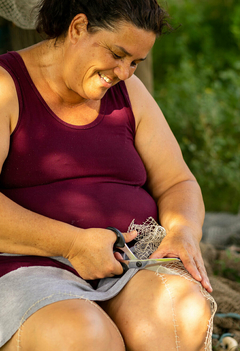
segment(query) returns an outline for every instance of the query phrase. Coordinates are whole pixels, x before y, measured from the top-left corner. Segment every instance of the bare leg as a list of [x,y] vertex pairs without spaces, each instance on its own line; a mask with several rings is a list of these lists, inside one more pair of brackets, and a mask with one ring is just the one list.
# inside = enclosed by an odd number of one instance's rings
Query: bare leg
[[101,308],[94,303],[84,300],[72,299],[74,300],[66,300],[57,302],[40,309],[26,320],[19,332],[14,335],[11,340],[0,349],[2,351],[65,351],[91,351],[95,350],[102,351],[124,351],[125,349],[121,335],[115,325]]
[[146,271],[139,271],[120,293],[118,296],[106,302],[100,303],[119,328],[123,336],[128,351],[168,351],[173,350],[196,351],[200,351],[204,350],[204,343],[207,333],[208,322],[211,316],[209,303],[201,293],[198,285],[181,277],[172,275],[163,275],[167,280],[167,285],[154,272]]

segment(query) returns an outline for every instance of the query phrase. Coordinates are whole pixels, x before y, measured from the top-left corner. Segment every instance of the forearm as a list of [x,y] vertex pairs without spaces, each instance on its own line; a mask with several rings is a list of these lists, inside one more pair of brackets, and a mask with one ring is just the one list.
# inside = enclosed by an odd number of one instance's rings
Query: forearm
[[[15,254],[45,256],[61,256],[67,258],[79,274],[84,279],[99,279],[122,274],[123,270],[121,265],[115,257],[113,251],[113,247],[116,240],[116,235],[110,230],[98,228],[81,229],[62,222],[45,217],[27,210],[13,202],[0,193],[0,252]],[[126,242],[132,241],[138,233],[134,231],[130,233],[123,233]]]
[[161,224],[167,231],[172,233],[181,231],[189,229],[199,242],[201,240],[202,228],[205,212],[204,205],[200,188],[197,182],[193,180],[188,180],[176,184],[165,192],[158,200],[157,202],[159,213],[159,220]]
[[47,256],[61,256],[65,257],[69,251],[72,244],[77,234],[81,229],[72,226],[62,222],[45,217],[30,211],[18,205],[0,193],[0,252],[8,253],[32,255]]

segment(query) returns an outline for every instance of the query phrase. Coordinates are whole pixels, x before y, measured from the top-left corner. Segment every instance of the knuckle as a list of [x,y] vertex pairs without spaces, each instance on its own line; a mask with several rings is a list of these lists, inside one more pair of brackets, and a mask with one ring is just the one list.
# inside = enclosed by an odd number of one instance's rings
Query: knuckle
[[101,272],[102,273],[98,273],[93,279],[102,279],[106,277],[106,275]]
[[190,265],[194,264],[194,262],[193,258],[189,255],[185,255],[182,259],[185,263],[186,264]]
[[116,270],[116,267],[113,262],[109,262],[107,266],[105,268],[105,272],[107,276],[111,276]]

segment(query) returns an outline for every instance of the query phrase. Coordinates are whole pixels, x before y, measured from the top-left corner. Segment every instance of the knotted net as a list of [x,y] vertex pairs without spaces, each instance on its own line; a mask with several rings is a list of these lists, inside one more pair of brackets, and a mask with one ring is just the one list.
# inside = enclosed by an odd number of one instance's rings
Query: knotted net
[[240,254],[232,247],[225,247],[225,249],[218,249],[210,243],[201,243],[201,249],[205,265],[213,290],[212,295],[216,301],[218,306],[218,313],[215,315],[213,333],[217,337],[213,339],[213,345],[217,346],[219,343],[219,339],[222,335],[231,334],[240,346],[240,269]]
[[35,6],[38,4],[39,0],[0,0],[0,16],[12,22],[18,26],[19,27],[25,29],[35,29],[36,21],[37,9],[36,11]]
[[[179,351],[181,348],[181,341],[178,335],[178,322],[176,317],[174,297],[174,292],[168,283],[168,274],[178,275],[188,280],[197,284],[203,296],[210,302],[211,310],[211,317],[208,323],[207,333],[205,341],[205,351],[212,351],[212,342],[213,320],[217,307],[215,300],[202,286],[202,285],[191,276],[180,261],[175,261],[158,265],[154,267],[155,272],[161,279],[168,293],[171,302],[172,308],[173,324],[176,343],[176,350]],[[127,231],[137,230],[138,234],[133,250],[138,259],[146,259],[158,248],[166,234],[165,229],[159,225],[154,219],[150,217],[142,225],[135,224],[133,219]],[[152,266],[150,270],[154,270]]]

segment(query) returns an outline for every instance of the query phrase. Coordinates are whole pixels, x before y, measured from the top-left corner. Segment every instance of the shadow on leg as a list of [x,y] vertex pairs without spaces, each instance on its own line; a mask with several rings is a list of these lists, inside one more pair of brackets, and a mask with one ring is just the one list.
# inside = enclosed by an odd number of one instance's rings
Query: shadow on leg
[[201,351],[205,349],[205,342],[207,334],[209,320],[211,316],[210,304],[202,294],[198,285],[179,276],[163,274],[160,278],[154,272],[146,271],[139,271],[127,285],[118,296],[107,302],[101,303],[101,305],[113,320],[119,328],[124,338],[128,351],[167,351],[172,350],[197,351]]

